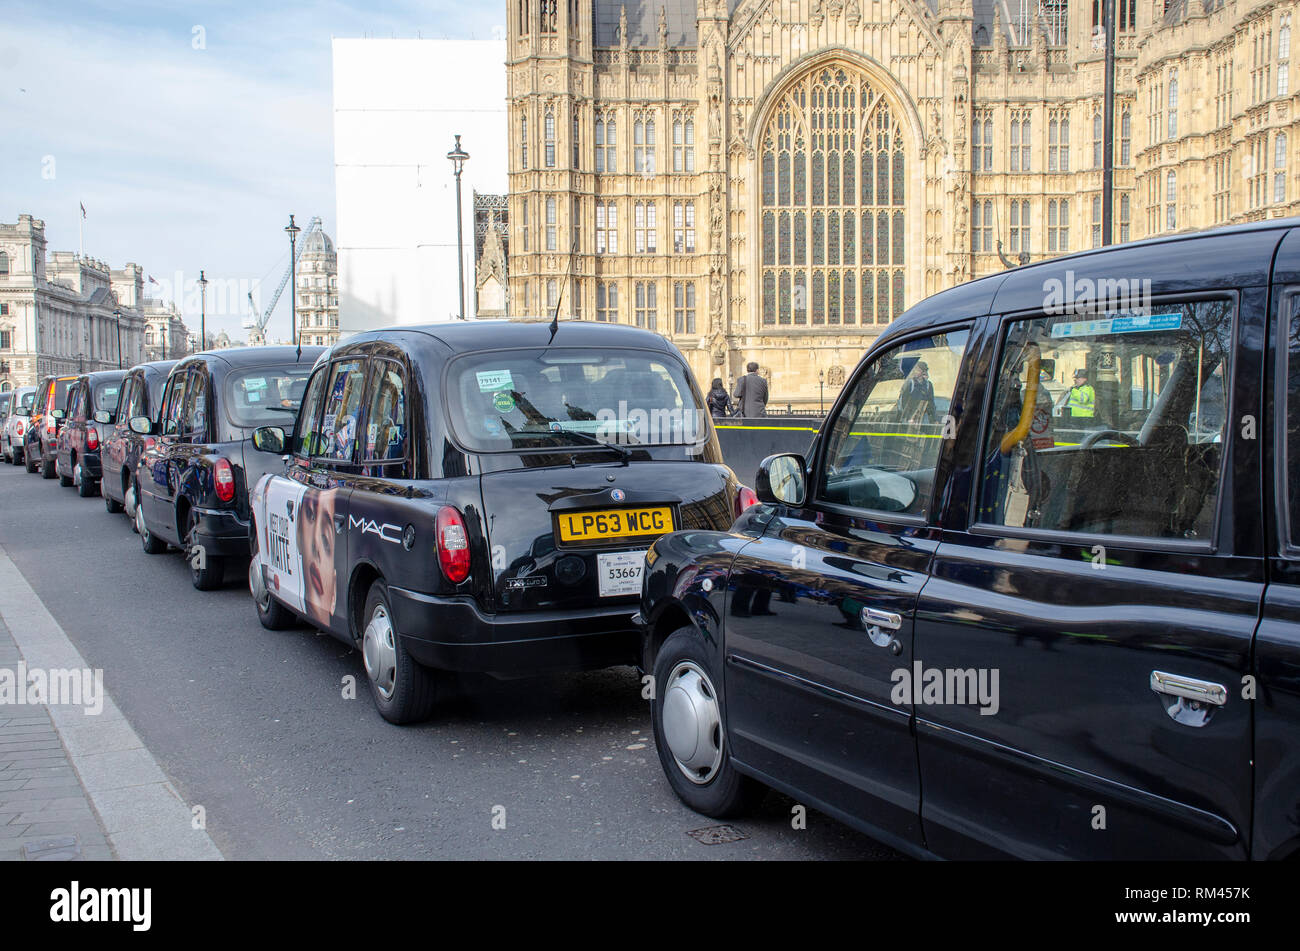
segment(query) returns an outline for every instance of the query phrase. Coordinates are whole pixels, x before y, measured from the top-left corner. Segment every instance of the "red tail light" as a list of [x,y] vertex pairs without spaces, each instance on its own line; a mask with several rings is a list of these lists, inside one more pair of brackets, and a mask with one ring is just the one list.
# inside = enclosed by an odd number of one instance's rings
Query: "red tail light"
[[234,499],[235,493],[235,483],[232,466],[227,459],[218,459],[214,466],[214,482],[216,495],[220,501],[228,503]]
[[468,578],[470,571],[470,553],[466,528],[462,515],[455,507],[445,506],[438,511],[435,525],[439,562],[445,577],[453,584],[460,584]]
[[99,445],[99,440],[96,429],[92,427],[87,428],[86,445],[87,450],[92,451],[98,449]]
[[743,512],[749,508],[759,504],[759,500],[754,490],[742,485],[740,487],[735,500],[735,514],[738,518]]

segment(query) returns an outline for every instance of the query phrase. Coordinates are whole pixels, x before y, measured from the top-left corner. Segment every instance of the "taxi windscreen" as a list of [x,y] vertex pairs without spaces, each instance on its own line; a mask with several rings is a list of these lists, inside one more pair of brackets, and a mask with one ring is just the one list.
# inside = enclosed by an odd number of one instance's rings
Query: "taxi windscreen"
[[468,450],[479,452],[543,449],[598,444],[626,446],[667,445],[696,445],[707,437],[707,418],[692,388],[686,367],[666,353],[629,349],[595,349],[540,348],[470,354],[453,361],[448,370],[449,416],[457,437]]
[[279,426],[290,430],[294,424],[311,370],[311,365],[294,365],[286,367],[256,367],[232,373],[226,382],[226,407],[231,420],[238,427],[255,428],[265,426]]

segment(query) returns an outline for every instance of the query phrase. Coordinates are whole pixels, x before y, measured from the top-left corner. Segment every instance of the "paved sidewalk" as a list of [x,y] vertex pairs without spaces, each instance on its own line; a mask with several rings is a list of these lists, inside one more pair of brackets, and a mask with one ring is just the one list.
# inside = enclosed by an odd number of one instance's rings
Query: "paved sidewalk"
[[[103,672],[102,710],[89,716],[84,706],[0,703],[0,860],[44,860],[79,858],[87,860],[221,860],[221,854],[204,829],[194,829],[193,814],[111,698],[112,671]],[[89,666],[4,551],[0,547],[0,676],[17,671],[22,662],[28,671],[82,671]]]
[[[0,861],[31,859],[65,859],[106,860],[114,857],[106,835],[86,795],[45,706],[0,705]],[[16,671],[23,659],[4,622],[0,619],[0,670]]]

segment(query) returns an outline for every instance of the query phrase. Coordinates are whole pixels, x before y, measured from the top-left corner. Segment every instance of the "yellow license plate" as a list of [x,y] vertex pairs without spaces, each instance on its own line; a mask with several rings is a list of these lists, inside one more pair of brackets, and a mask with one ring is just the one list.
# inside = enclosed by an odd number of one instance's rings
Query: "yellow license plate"
[[581,543],[608,539],[635,538],[664,535],[674,529],[671,507],[629,508],[557,514],[560,541]]

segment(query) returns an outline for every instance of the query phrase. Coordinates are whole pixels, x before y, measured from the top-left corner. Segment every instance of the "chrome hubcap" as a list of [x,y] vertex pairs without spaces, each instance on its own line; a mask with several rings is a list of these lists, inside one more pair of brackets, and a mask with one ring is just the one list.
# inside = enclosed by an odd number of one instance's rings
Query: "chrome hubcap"
[[265,612],[270,607],[270,595],[263,576],[261,565],[255,553],[249,565],[249,586],[251,594],[260,609]]
[[680,770],[693,784],[704,785],[711,781],[719,770],[722,760],[722,732],[720,710],[716,692],[706,673],[695,662],[683,661],[673,668],[664,692],[661,719],[664,738]]
[[129,517],[134,520],[136,512],[135,495],[134,485],[128,487],[124,495],[124,508]]
[[73,470],[73,485],[79,487],[82,483],[82,468],[80,464],[77,464]]
[[137,507],[135,511],[135,523],[136,529],[142,538],[148,538],[148,533],[144,521],[142,509]]
[[385,607],[381,604],[376,606],[364,634],[363,653],[366,672],[380,694],[385,699],[390,699],[395,688],[396,672],[396,656],[395,633]]

